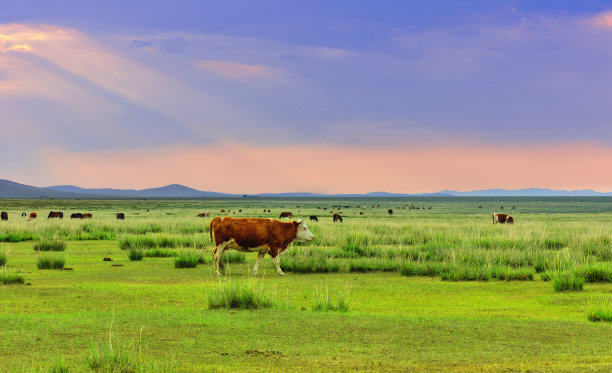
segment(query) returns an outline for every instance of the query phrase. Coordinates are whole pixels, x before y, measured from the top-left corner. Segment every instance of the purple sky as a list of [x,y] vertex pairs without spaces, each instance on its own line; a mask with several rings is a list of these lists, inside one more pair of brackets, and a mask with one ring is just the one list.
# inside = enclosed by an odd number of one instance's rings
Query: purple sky
[[[509,178],[513,187],[591,188],[612,191],[612,48],[612,4],[602,1],[369,1],[1,1],[0,28],[0,153],[0,177],[35,185],[66,184],[102,187],[144,187],[177,182],[204,189],[234,192],[312,191],[345,192],[380,190],[406,192],[505,187]],[[244,164],[262,154],[271,157],[302,156],[304,173],[279,170],[264,164]],[[517,150],[539,160],[541,169],[517,170],[510,160]],[[151,171],[149,162],[167,153],[184,155],[173,160],[190,167],[159,166]],[[210,175],[218,172],[215,157],[227,156],[233,161],[223,166],[231,171],[220,181]],[[498,146],[509,154],[498,161],[499,169],[485,175]],[[564,169],[561,158],[550,155],[575,152],[576,164]],[[425,154],[440,154],[456,158],[457,166],[431,160]],[[386,166],[367,163],[358,156],[364,148]],[[383,168],[377,183],[364,182],[353,174],[368,175]],[[248,171],[260,176],[243,187],[241,174]],[[422,169],[418,181],[406,176],[414,169]],[[324,161],[333,156],[339,158],[331,169]],[[351,186],[330,187],[350,180]],[[551,172],[566,170],[565,178]],[[116,153],[130,159],[117,159]]]

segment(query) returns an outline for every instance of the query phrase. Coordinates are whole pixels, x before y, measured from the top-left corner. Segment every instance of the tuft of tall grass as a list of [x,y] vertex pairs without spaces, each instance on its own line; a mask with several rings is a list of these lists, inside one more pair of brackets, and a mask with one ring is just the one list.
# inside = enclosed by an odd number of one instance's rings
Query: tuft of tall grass
[[440,262],[405,262],[400,265],[400,274],[404,276],[418,276],[435,277],[441,274],[444,264]]
[[490,268],[485,266],[465,265],[450,265],[443,268],[440,274],[442,281],[488,281],[492,278]]
[[9,270],[5,268],[3,268],[0,272],[0,284],[4,285],[15,284],[22,284],[25,282],[23,276],[20,274],[12,270]]
[[164,249],[157,248],[153,249],[143,250],[143,256],[146,257],[164,258],[171,257],[175,257],[179,255],[177,251],[170,249]]
[[323,289],[317,287],[315,290],[312,306],[312,311],[333,311],[348,312],[350,307],[349,294],[350,296],[350,288],[340,289],[342,290],[330,290],[329,286]]
[[26,232],[12,231],[13,232],[1,233],[0,236],[0,242],[8,242],[13,243],[33,240],[35,236],[31,233]]
[[607,283],[612,282],[612,263],[608,262],[605,263],[601,262],[600,263],[588,264],[581,267],[577,267],[574,271],[585,280],[586,283]]
[[318,255],[303,255],[291,256],[281,256],[280,264],[282,269],[288,272],[303,273],[318,273],[339,272],[340,268],[338,263],[326,256],[320,254]]
[[532,281],[534,278],[534,270],[530,268],[513,268],[509,267],[493,266],[491,269],[491,277],[503,281]]
[[6,265],[8,258],[8,254],[6,250],[2,250],[4,251],[0,251],[0,267],[2,267]]
[[269,308],[276,304],[270,294],[264,289],[263,285],[259,285],[254,279],[248,281],[226,282],[225,283],[219,282],[208,294],[208,308],[213,309],[227,308],[234,309],[250,309]]
[[143,259],[144,255],[144,250],[139,248],[135,248],[133,247],[129,249],[128,257],[130,261],[139,261]]
[[196,268],[199,261],[199,255],[195,253],[189,252],[182,252],[179,256],[175,258],[174,263],[175,268]]
[[70,369],[66,366],[66,362],[64,360],[63,356],[60,356],[53,366],[49,369],[49,373],[68,373]]
[[143,352],[142,333],[142,329],[138,341],[132,340],[129,344],[124,345],[112,339],[112,334],[109,335],[108,345],[101,347],[97,344],[92,344],[86,356],[86,362],[91,371],[101,373],[111,372],[140,373],[152,372],[169,373],[173,372],[176,361],[165,363],[160,363],[145,356]]
[[65,241],[57,240],[42,240],[40,241],[35,243],[33,247],[35,251],[65,251],[66,247],[66,243]]
[[37,265],[38,269],[62,269],[65,264],[65,259],[63,255],[51,254],[43,254],[38,257],[37,261]]
[[242,252],[232,250],[228,250],[223,253],[222,261],[226,263],[244,263],[246,260],[246,254]]
[[143,249],[164,248],[191,247],[198,248],[203,248],[209,245],[201,238],[195,238],[192,236],[182,236],[160,235],[145,235],[141,236],[126,236],[121,239],[119,243],[121,250],[128,250],[134,247]]
[[608,322],[612,322],[612,302],[609,300],[605,301],[602,301],[595,305],[591,307],[591,308],[587,314],[588,321],[596,322],[603,321]]
[[584,286],[585,281],[583,277],[573,271],[553,271],[549,273],[550,281],[552,281],[553,287],[556,292],[577,291],[582,291]]
[[391,259],[382,259],[376,258],[372,259],[368,258],[350,259],[348,267],[349,272],[391,272],[398,271],[399,267],[398,261]]

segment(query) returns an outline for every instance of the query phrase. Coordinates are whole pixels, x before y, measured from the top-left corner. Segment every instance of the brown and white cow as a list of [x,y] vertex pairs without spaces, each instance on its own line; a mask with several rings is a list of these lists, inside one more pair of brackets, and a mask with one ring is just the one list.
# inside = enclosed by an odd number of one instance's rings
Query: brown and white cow
[[260,218],[246,218],[216,217],[210,222],[209,231],[211,239],[215,244],[213,255],[215,273],[220,277],[219,263],[225,249],[233,249],[243,252],[258,252],[256,262],[252,274],[257,275],[259,263],[267,253],[271,256],[279,275],[284,275],[280,267],[280,254],[286,250],[289,244],[295,240],[300,241],[312,241],[314,236],[302,220],[283,222],[274,219]]
[[504,223],[513,224],[514,222],[513,217],[509,215],[505,214],[497,213],[493,213],[492,217],[493,219],[493,224],[498,223]]
[[200,213],[199,214],[198,212],[197,217],[208,217],[210,216],[210,212],[206,211]]

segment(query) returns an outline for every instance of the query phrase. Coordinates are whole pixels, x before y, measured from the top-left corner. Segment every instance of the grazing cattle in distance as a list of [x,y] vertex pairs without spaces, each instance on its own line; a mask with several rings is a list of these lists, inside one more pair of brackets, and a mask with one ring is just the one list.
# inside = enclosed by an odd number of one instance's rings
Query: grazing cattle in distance
[[310,221],[317,221],[318,223],[318,219],[317,216],[310,216]]
[[292,213],[290,212],[281,212],[279,219],[282,218],[292,218],[294,217]]
[[512,224],[514,223],[513,217],[509,215],[505,214],[497,213],[493,213],[492,217],[493,219],[493,224],[497,223],[501,223],[501,224],[505,223]]
[[388,213],[389,215],[393,215],[393,210],[392,209],[388,209]]
[[227,212],[223,209],[220,209],[221,214],[222,213]]
[[83,214],[81,213],[75,213],[71,214],[70,218],[73,219],[81,219],[83,218]]
[[334,213],[336,214],[333,214],[333,222],[335,223],[336,221],[340,221],[342,224],[343,220],[342,218],[338,213]]
[[0,214],[0,219],[3,220],[8,220],[8,213],[4,211],[3,210]]
[[37,213],[35,212],[31,212],[29,216],[30,219],[35,219],[37,217]]
[[362,215],[363,215],[363,211],[360,211],[359,214]]
[[56,218],[63,219],[63,212],[60,212],[50,211],[48,218]]
[[211,214],[207,211],[203,211],[205,212],[202,212],[196,215],[199,217],[209,217],[210,215]]
[[265,218],[246,218],[216,217],[211,220],[209,228],[210,239],[216,245],[213,254],[215,273],[220,276],[219,266],[224,250],[233,249],[244,252],[258,252],[256,262],[252,274],[257,275],[259,263],[267,253],[271,256],[279,275],[284,275],[280,267],[280,260],[279,255],[286,250],[289,244],[295,240],[300,241],[312,241],[314,236],[302,220],[287,222]]
[[22,212],[22,215],[20,216],[25,217],[27,216],[26,212]]
[[125,220],[125,216],[124,213],[117,213],[116,215],[116,219],[119,220]]
[[83,214],[82,215],[82,219],[90,219],[92,218],[92,214],[90,213],[85,213]]

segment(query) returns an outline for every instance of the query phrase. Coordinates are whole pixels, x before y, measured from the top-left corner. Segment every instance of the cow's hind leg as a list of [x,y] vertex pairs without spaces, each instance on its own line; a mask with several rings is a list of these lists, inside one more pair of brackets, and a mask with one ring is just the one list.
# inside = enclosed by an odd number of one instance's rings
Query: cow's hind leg
[[258,268],[261,261],[264,257],[265,256],[265,252],[259,252],[257,256],[255,265],[253,269],[253,274],[255,277],[258,273]]
[[277,271],[279,275],[284,276],[284,274],[280,267],[280,256],[278,253],[274,258],[273,256],[273,261],[275,265]]
[[220,277],[222,275],[219,269],[221,259],[227,243],[224,242],[216,247],[213,254],[213,258],[215,274]]

